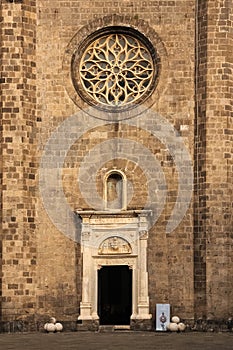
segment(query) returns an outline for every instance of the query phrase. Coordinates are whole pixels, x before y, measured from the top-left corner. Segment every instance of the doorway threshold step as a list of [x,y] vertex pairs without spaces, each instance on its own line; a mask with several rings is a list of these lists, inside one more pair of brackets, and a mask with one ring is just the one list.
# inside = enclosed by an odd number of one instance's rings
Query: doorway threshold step
[[124,330],[125,331],[130,330],[130,325],[115,325],[114,328],[115,331],[121,330],[120,331]]
[[114,332],[114,326],[112,325],[101,325],[103,326],[99,326],[99,332]]
[[99,326],[99,332],[113,332],[120,331],[118,332],[126,331],[130,331],[130,325],[101,325],[103,326]]

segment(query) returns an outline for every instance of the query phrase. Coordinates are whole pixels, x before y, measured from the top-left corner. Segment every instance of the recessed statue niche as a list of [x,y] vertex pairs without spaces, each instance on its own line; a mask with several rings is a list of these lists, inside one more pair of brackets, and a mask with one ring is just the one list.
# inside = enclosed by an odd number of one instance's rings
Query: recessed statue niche
[[106,179],[105,185],[106,187],[105,192],[106,190],[106,201],[107,209],[122,209],[124,205],[124,193],[123,178],[121,174],[117,172],[115,172],[109,174]]

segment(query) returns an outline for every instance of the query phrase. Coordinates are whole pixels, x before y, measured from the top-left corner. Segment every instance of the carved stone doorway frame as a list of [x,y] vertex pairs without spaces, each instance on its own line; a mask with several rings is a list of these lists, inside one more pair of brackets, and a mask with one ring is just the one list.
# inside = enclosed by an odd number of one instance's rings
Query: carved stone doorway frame
[[98,328],[99,324],[98,305],[98,270],[105,266],[114,266],[125,265],[132,269],[132,312],[130,324],[130,329],[150,329],[152,316],[149,312],[148,277],[147,264],[148,219],[151,215],[151,211],[147,210],[104,211],[80,210],[75,211],[82,218],[81,243],[83,268],[82,275],[82,300],[80,304],[80,314],[78,320],[89,329]]

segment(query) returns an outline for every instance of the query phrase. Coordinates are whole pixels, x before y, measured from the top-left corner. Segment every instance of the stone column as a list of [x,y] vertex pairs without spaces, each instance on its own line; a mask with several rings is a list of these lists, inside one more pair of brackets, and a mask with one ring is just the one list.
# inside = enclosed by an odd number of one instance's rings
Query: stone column
[[132,272],[132,311],[131,320],[132,320],[136,319],[137,315],[137,304],[138,296],[137,285],[138,275],[136,267],[133,267]]
[[140,232],[139,243],[139,259],[138,263],[140,264],[139,273],[139,281],[138,285],[139,287],[138,308],[138,314],[137,318],[140,319],[151,319],[152,315],[150,314],[149,313],[149,305],[148,286],[148,282],[147,261],[147,246],[148,232],[146,231],[142,231]]
[[95,320],[99,320],[98,311],[98,274],[99,268],[100,270],[102,266],[98,266],[97,269],[95,267],[94,273],[94,277],[93,294],[93,302],[92,319]]
[[82,227],[81,242],[82,246],[83,266],[83,272],[82,293],[82,300],[80,304],[80,315],[77,320],[92,320],[91,311],[92,311],[91,296],[91,289],[92,287],[90,283],[90,267],[91,269],[90,262],[90,246],[89,248],[88,243],[90,236],[90,231],[89,224],[82,223]]

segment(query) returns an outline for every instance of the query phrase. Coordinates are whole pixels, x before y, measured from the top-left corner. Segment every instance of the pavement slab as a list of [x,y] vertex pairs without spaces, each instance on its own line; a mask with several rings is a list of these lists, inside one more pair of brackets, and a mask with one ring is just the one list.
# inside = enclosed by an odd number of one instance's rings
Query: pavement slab
[[0,334],[0,350],[116,350],[157,350],[226,350],[233,350],[233,333],[198,333],[194,332],[174,333],[140,332],[116,332],[112,333],[84,332],[62,332],[49,334],[43,333],[23,333]]

